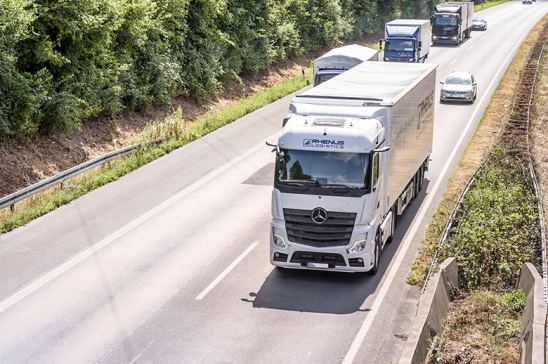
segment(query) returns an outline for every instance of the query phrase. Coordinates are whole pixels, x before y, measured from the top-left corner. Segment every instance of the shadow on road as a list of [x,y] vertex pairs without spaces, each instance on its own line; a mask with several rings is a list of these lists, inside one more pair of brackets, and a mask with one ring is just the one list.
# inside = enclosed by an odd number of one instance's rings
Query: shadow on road
[[304,312],[338,314],[349,314],[359,311],[367,311],[369,307],[362,307],[367,297],[375,292],[378,288],[381,280],[396,252],[417,211],[425,197],[429,180],[425,180],[425,186],[417,198],[400,219],[393,242],[385,246],[381,259],[379,271],[376,275],[342,273],[318,271],[278,269],[273,269],[257,292],[251,292],[248,297],[242,299],[242,301],[252,303],[254,308],[262,308]]
[[457,45],[456,45],[452,43],[442,43],[432,44],[431,47],[440,48],[458,48],[463,46],[467,44],[466,43],[472,39],[472,35],[468,38],[464,38],[463,42]]
[[253,302],[253,308],[265,308],[306,312],[341,314],[348,314],[360,310],[362,304],[369,295],[374,292],[381,278],[381,273],[374,276],[369,276],[365,274],[352,274],[329,272],[274,269],[266,279],[259,291],[255,294],[251,292],[250,297],[255,296]]

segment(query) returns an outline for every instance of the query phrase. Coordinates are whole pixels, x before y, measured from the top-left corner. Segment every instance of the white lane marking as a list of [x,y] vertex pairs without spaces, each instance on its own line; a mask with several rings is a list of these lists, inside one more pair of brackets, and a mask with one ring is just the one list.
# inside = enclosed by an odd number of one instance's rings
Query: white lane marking
[[260,149],[265,147],[265,140],[238,157],[230,161],[191,184],[179,192],[134,220],[114,232],[95,244],[77,254],[49,272],[33,281],[4,300],[0,302],[0,314],[7,310],[69,270],[137,227],[153,217],[176,203],[181,199],[211,181],[243,160],[254,154]]
[[480,105],[484,103],[490,91],[494,86],[500,73],[504,71],[509,64],[518,48],[529,33],[528,30],[512,50],[496,73],[471,117],[468,122],[456,145],[444,166],[435,184],[413,220],[412,225],[405,235],[395,258],[391,263],[388,269],[388,274],[383,282],[378,294],[375,298],[367,315],[342,362],[344,364],[351,364],[354,360],[370,328],[379,309],[381,303],[384,299],[393,280],[395,279],[396,273],[410,246],[413,238],[417,231],[439,188],[447,172],[471,127],[475,118],[481,109]]
[[135,364],[137,361],[151,345],[152,345],[153,341],[150,341],[133,359],[128,363],[131,364]]
[[453,64],[454,63],[459,59],[456,58],[454,59],[450,62],[449,61],[449,65]]
[[194,299],[200,301],[212,290],[243,260],[258,244],[257,241],[253,243],[237,258],[218,276]]

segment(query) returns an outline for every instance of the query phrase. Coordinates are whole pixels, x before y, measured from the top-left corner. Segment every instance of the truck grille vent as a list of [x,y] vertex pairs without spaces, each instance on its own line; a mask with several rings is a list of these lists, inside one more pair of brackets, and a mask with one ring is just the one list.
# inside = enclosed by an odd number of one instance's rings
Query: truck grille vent
[[301,244],[316,247],[345,246],[349,244],[352,234],[356,217],[356,213],[333,212],[327,212],[327,220],[322,224],[317,224],[311,219],[312,210],[283,209],[287,234],[290,241]]

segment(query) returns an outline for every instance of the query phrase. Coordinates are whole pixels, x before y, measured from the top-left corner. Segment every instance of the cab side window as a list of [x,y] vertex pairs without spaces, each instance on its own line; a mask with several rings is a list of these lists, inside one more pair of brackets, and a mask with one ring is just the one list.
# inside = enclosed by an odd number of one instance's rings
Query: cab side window
[[373,157],[372,172],[372,186],[374,187],[376,184],[378,180],[379,176],[379,153],[375,153]]

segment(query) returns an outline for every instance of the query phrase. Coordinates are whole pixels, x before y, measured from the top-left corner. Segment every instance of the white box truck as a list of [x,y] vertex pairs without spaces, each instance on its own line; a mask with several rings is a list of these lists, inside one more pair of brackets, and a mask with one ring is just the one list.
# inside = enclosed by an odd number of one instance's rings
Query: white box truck
[[348,70],[365,61],[379,61],[379,52],[374,49],[356,44],[335,48],[318,58],[314,62],[314,87]]
[[440,4],[436,5],[434,14],[432,17],[432,41],[434,44],[443,43],[452,43],[457,45],[463,42],[465,38],[469,38],[471,34],[473,26],[474,10],[474,2],[445,2]]
[[430,20],[404,19],[397,19],[385,24],[384,55],[383,60],[386,62],[425,62],[429,55],[431,38]]
[[275,174],[272,198],[272,213],[270,243],[270,259],[272,264],[279,267],[302,269],[320,269],[348,272],[377,272],[382,248],[393,234],[397,215],[401,215],[421,188],[432,147],[436,74],[437,65],[375,62],[365,62],[338,76],[293,98],[287,121],[276,144],[271,144],[276,152]]

